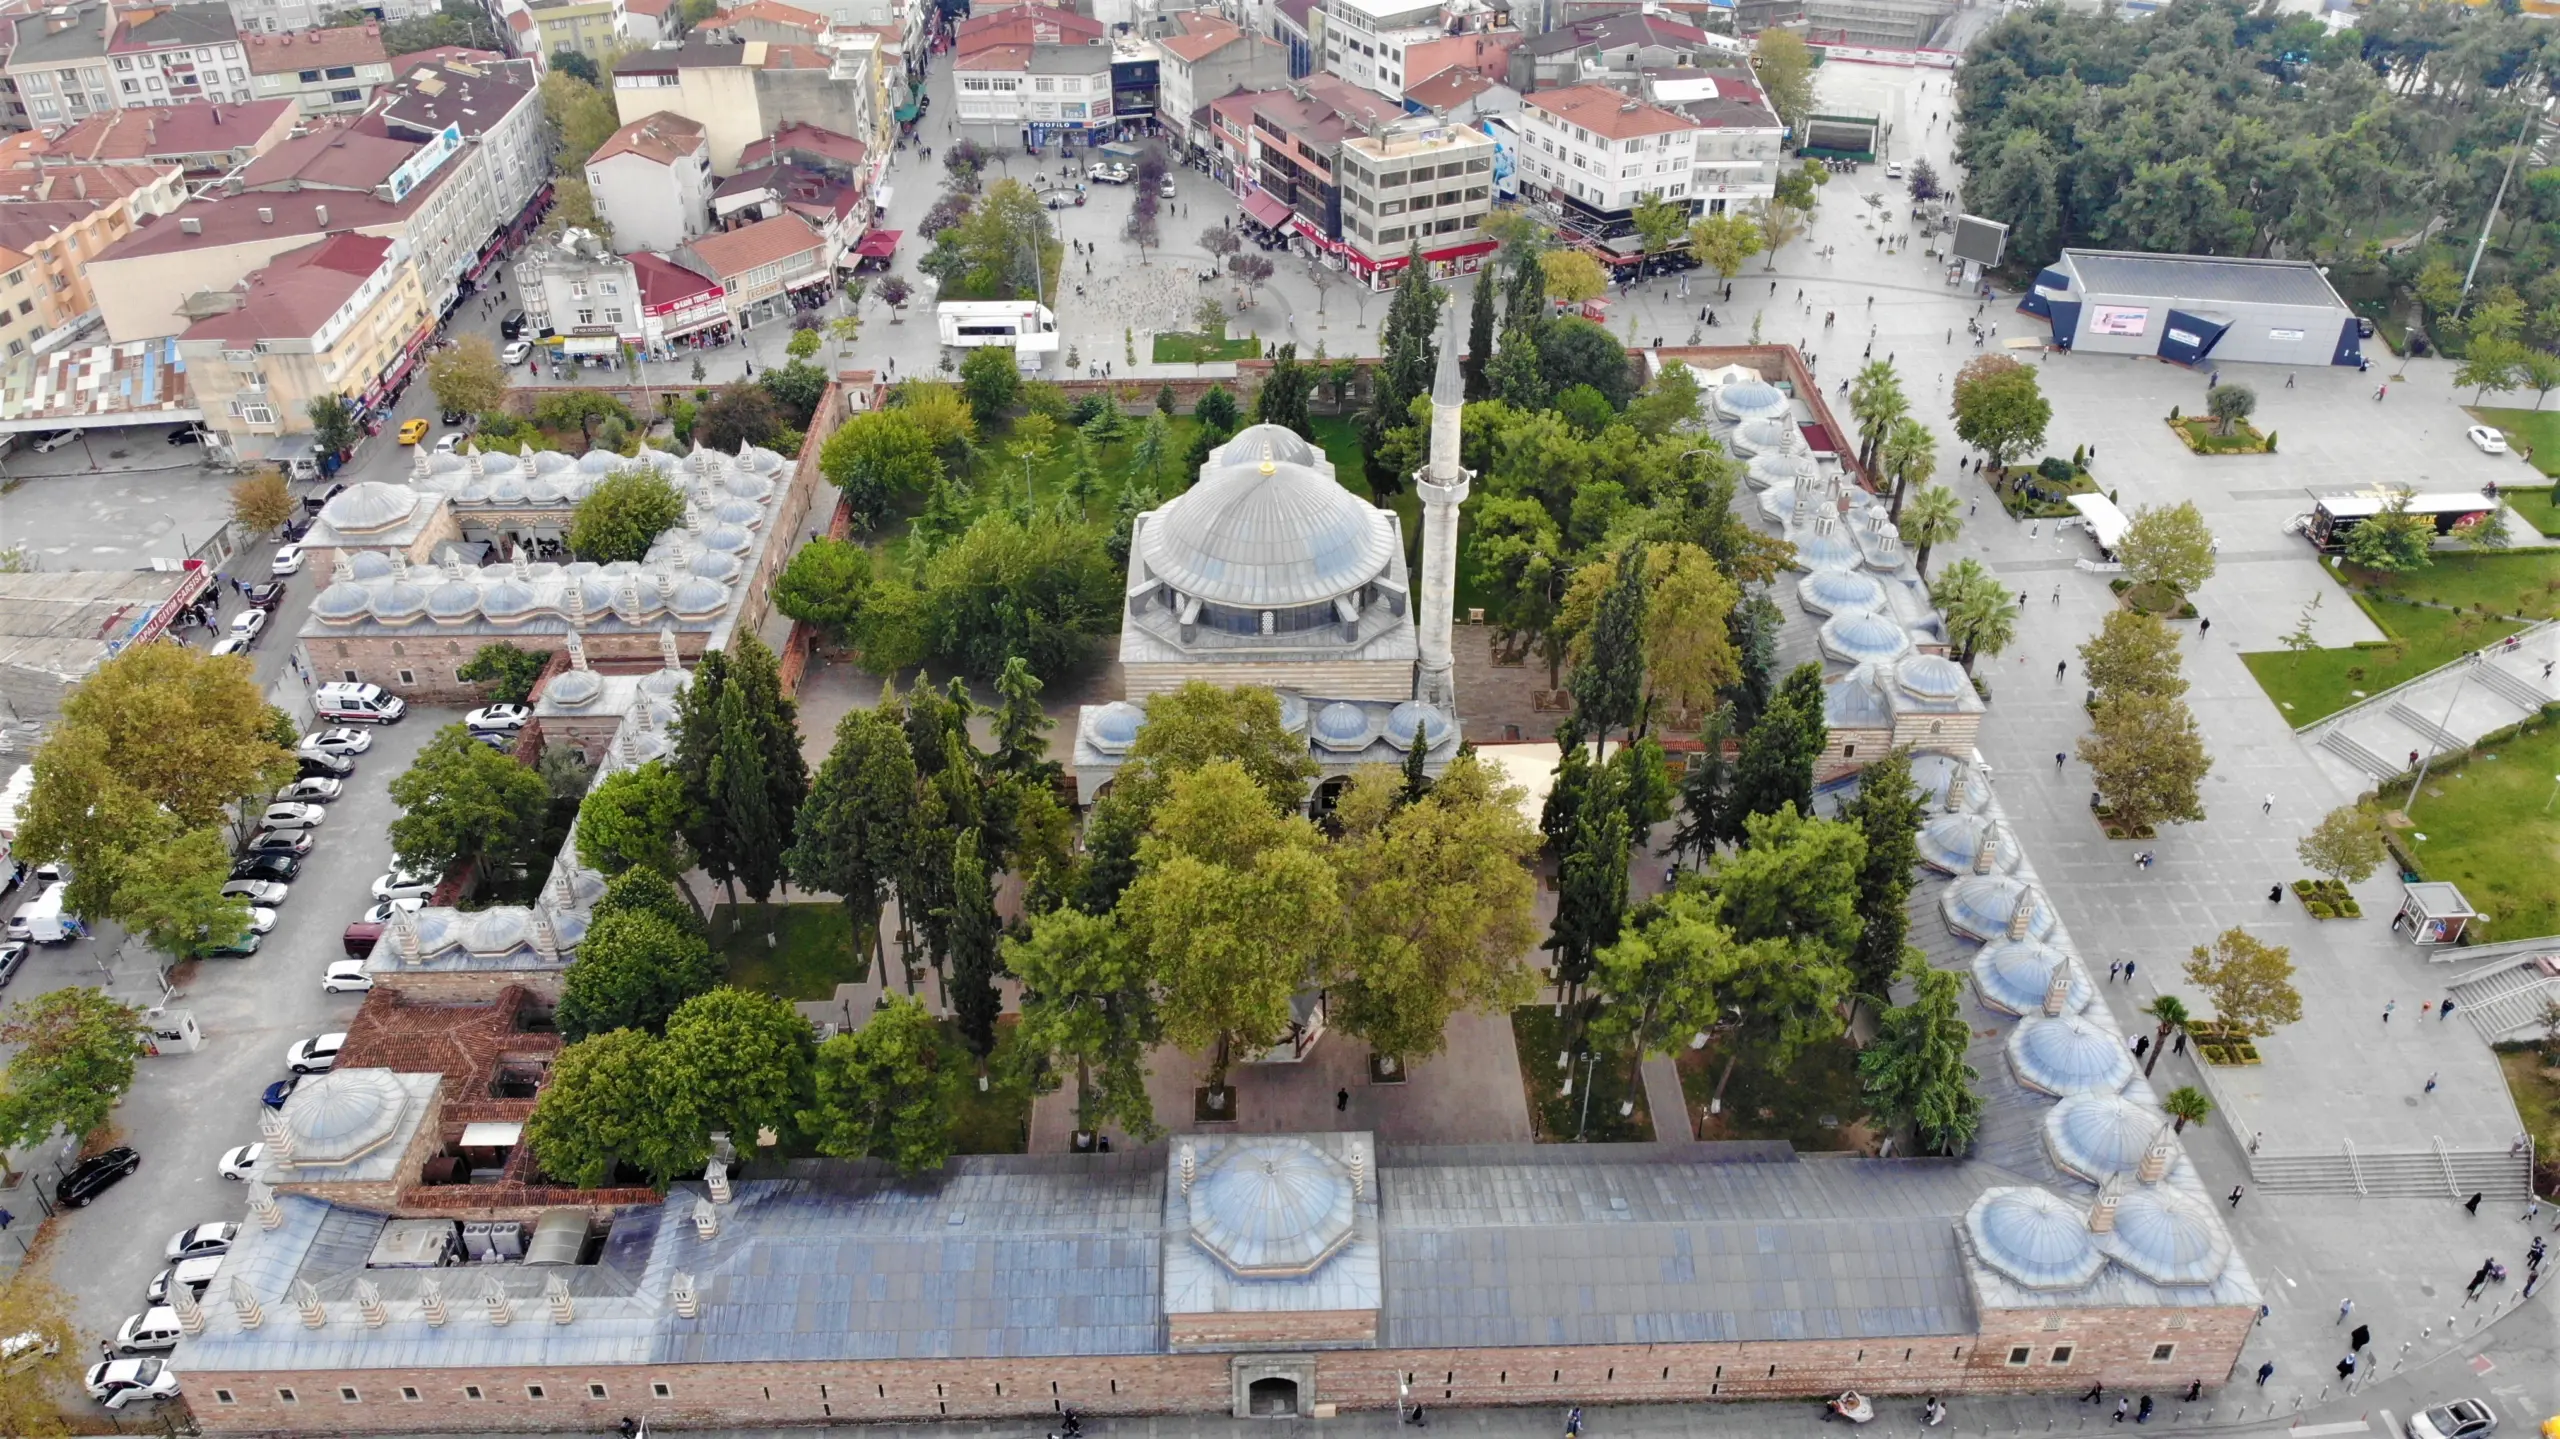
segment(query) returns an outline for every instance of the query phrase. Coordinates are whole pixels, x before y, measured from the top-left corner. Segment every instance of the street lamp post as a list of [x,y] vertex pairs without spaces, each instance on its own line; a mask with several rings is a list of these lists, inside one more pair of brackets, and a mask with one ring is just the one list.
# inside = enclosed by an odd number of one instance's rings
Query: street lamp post
[[[2415,800],[2432,763],[2434,752],[2432,748],[2423,757],[2403,806],[2403,814],[2413,813]],[[2444,720],[2438,727],[2439,732],[2447,732],[2444,725],[2449,724],[2452,709],[2458,699],[2460,684],[2469,677],[2467,671],[2458,675],[2450,692]],[[2475,650],[2471,657],[2473,663],[2481,662],[2481,653]],[[2435,743],[2430,739],[2431,746]]]
[[1576,1138],[1577,1142],[1582,1142],[1587,1136],[1587,1127],[1592,1088],[1593,1073],[1596,1066],[1596,1051],[1586,1050],[1580,1056],[1585,1071],[1583,1078],[1583,1100]]

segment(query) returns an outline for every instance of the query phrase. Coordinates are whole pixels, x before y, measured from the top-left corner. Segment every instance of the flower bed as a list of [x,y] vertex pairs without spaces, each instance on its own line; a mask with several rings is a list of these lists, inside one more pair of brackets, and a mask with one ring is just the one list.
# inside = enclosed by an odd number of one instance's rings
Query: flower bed
[[2215,1021],[2195,1021],[2188,1024],[2186,1029],[2198,1052],[2208,1064],[2223,1066],[2254,1065],[2261,1062],[2250,1035]]
[[2275,448],[2275,435],[2262,433],[2244,421],[2235,423],[2230,434],[2218,433],[2211,417],[2191,416],[2168,421],[2169,425],[2191,452],[2208,456],[2272,453]]
[[2315,919],[2361,918],[2361,910],[2346,884],[2333,879],[2297,879],[2291,887]]

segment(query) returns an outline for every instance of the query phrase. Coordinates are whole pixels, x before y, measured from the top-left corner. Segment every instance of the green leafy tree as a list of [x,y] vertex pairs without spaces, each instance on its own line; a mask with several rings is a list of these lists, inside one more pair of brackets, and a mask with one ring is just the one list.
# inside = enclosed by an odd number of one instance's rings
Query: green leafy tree
[[1860,427],[1861,443],[1858,458],[1860,466],[1874,468],[1878,453],[1888,435],[1911,416],[1910,405],[1894,366],[1888,361],[1867,361],[1852,379],[1850,390],[1850,414]]
[[1604,787],[1585,797],[1574,816],[1560,866],[1557,907],[1544,948],[1553,954],[1553,970],[1560,993],[1589,981],[1598,954],[1619,940],[1626,917],[1631,833],[1625,811],[1614,803]]
[[597,483],[575,508],[567,537],[572,550],[580,559],[599,564],[640,561],[659,535],[683,522],[685,501],[670,481],[652,469],[636,468],[616,473]]
[[1619,553],[1612,581],[1596,606],[1586,657],[1576,667],[1569,683],[1581,721],[1592,728],[1594,740],[1602,739],[1613,728],[1626,730],[1631,741],[1640,718],[1644,673],[1643,638],[1649,592],[1645,580],[1645,557],[1642,545],[1630,545]]
[[2173,1132],[2181,1132],[2190,1123],[2199,1123],[2211,1113],[2215,1106],[2204,1092],[2192,1086],[2180,1086],[2161,1097],[2162,1110],[2173,1119]]
[[793,360],[806,360],[811,358],[823,347],[824,341],[816,330],[796,330],[786,344],[786,354]]
[[795,841],[786,858],[792,878],[805,889],[836,893],[846,905],[852,933],[879,958],[881,984],[887,987],[886,961],[879,942],[880,913],[893,889],[905,853],[913,843],[913,810],[918,790],[917,773],[894,707],[894,691],[885,693],[878,708],[850,710],[838,724],[832,749],[818,772],[797,815]]
[[2191,500],[2172,505],[2138,507],[2130,521],[2117,551],[2126,578],[2136,586],[2165,591],[2182,598],[2197,591],[2214,573],[2216,566],[2212,529]]
[[1611,1001],[1591,1019],[1590,1034],[1606,1051],[1627,1051],[1630,1089],[1639,1082],[1640,1062],[1646,1055],[1673,1053],[1691,1034],[1712,1031],[1725,1021],[1722,986],[1737,966],[1737,941],[1717,916],[1713,900],[1695,887],[1683,887],[1638,911],[1616,941],[1598,952],[1592,974],[1592,986]]
[[[763,438],[750,437],[753,443],[771,446],[795,455],[806,437],[801,433],[813,417],[830,379],[826,370],[795,357],[782,365],[769,368],[758,374],[755,384],[773,400],[778,425]],[[814,334],[807,330],[796,334]]]
[[743,380],[722,387],[697,411],[693,438],[700,447],[735,454],[741,446],[769,444],[782,430],[786,421],[771,389],[757,383]]
[[2291,983],[2293,972],[2289,948],[2265,943],[2237,926],[2220,934],[2211,944],[2195,946],[2183,968],[2185,978],[2207,994],[2219,1023],[2257,1037],[2271,1034],[2275,1028],[2301,1019],[2301,998]]
[[1807,225],[1805,212],[1788,203],[1773,198],[1757,204],[1748,212],[1760,230],[1764,251],[1768,258],[1764,263],[1764,269],[1774,269],[1776,253],[1803,233]]
[[2541,349],[2526,349],[2519,358],[2516,374],[2518,387],[2534,390],[2536,397],[2535,409],[2540,409],[2551,391],[2560,388],[2560,355]]
[[1461,1009],[1500,1013],[1529,999],[1535,983],[1520,961],[1537,937],[1534,884],[1528,871],[1541,839],[1517,814],[1522,791],[1501,785],[1498,773],[1471,755],[1460,755],[1419,798],[1407,798],[1408,782],[1383,766],[1364,767],[1338,801],[1333,816],[1341,835],[1331,849],[1344,920],[1328,988],[1333,1022],[1383,1054],[1408,1062],[1440,1052],[1449,1016]]
[[1590,255],[1578,250],[1557,249],[1544,252],[1537,258],[1543,272],[1545,293],[1550,299],[1569,304],[1577,304],[1600,296],[1607,288],[1608,276],[1603,266]]
[[1901,541],[1914,548],[1917,571],[1925,581],[1929,556],[1936,547],[1953,542],[1962,533],[1961,501],[1954,491],[1944,486],[1925,485],[1915,491],[1897,518]]
[[1318,772],[1303,739],[1283,726],[1277,697],[1269,690],[1246,686],[1227,689],[1194,680],[1178,690],[1154,696],[1114,789],[1128,789],[1134,778],[1141,790],[1158,790],[1177,776],[1229,760],[1239,764],[1277,810],[1294,811],[1304,802],[1307,786]]
[[579,805],[575,836],[580,864],[610,877],[636,866],[650,868],[678,883],[694,861],[681,833],[686,811],[681,777],[662,759],[614,772],[597,781]]
[[1038,676],[1056,677],[1086,662],[1097,639],[1118,629],[1125,576],[1109,559],[1096,528],[995,511],[980,516],[954,540],[926,558],[920,583],[886,575],[867,604],[859,636],[865,665],[883,674],[941,657],[976,679],[993,679],[1012,658],[1022,658]]
[[261,535],[275,532],[294,517],[295,505],[284,477],[279,471],[267,469],[236,482],[229,493],[232,519],[248,532]]
[[1255,422],[1279,425],[1311,439],[1313,434],[1309,403],[1313,388],[1313,374],[1297,361],[1297,344],[1290,342],[1277,346],[1272,353],[1272,366],[1255,400]]
[[2166,822],[2189,822],[2203,819],[2200,785],[2212,766],[2192,716],[2182,699],[2157,693],[2125,692],[2104,699],[2095,708],[2093,730],[2078,741],[2077,756],[2090,765],[2096,790],[2110,806],[2114,822],[2131,832]]
[[1014,351],[1008,347],[984,347],[973,349],[960,365],[960,389],[980,430],[990,430],[1001,424],[1021,400],[1022,385]]
[[1948,1155],[1962,1154],[1979,1130],[1985,1104],[1972,1087],[1980,1075],[1965,1061],[1972,1034],[1962,1009],[1962,982],[1955,973],[1919,964],[1910,968],[1915,990],[1911,1003],[1889,1009],[1879,1018],[1877,1040],[1859,1054],[1858,1065],[1865,1091],[1880,1116],[1893,1123],[1911,1123],[1930,1152]]
[[1914,487],[1926,485],[1934,473],[1936,464],[1935,437],[1927,426],[1915,419],[1906,418],[1897,422],[1885,436],[1876,453],[1877,466],[1893,483],[1888,515],[1899,522],[1906,497]]
[[672,878],[656,870],[634,867],[607,879],[604,894],[591,910],[590,924],[613,914],[644,914],[654,916],[695,935],[708,935],[703,914]]
[[1432,283],[1418,243],[1410,247],[1379,336],[1381,362],[1374,368],[1371,400],[1358,419],[1365,473],[1373,495],[1382,503],[1402,489],[1407,478],[1389,443],[1390,433],[1411,427],[1413,402],[1428,393],[1435,372],[1439,307],[1445,296]]
[[818,1046],[815,1054],[812,1103],[799,1119],[820,1153],[837,1157],[886,1159],[907,1175],[941,1167],[952,1150],[952,1124],[964,1086],[935,1021],[919,1001],[893,994],[858,1030],[837,1034]]
[[708,650],[696,664],[691,683],[678,694],[673,730],[675,748],[668,762],[682,784],[685,802],[684,841],[713,883],[728,885],[736,874],[714,808],[710,782],[712,764],[720,743],[719,704],[728,683],[729,657],[725,650]]
[[[723,986],[686,1000],[668,1020],[661,1058],[662,1095],[689,1119],[688,1134],[729,1133],[742,1152],[760,1142],[760,1130],[787,1139],[808,1099],[815,1030],[787,999]],[[686,1169],[702,1161],[689,1155]]]
[[132,1087],[135,1064],[147,1027],[142,1013],[93,987],[66,986],[11,1005],[0,1017],[0,1042],[12,1046],[4,1091],[0,1091],[0,1142],[17,1149],[41,1144],[58,1131],[80,1141],[107,1123],[114,1107]]
[[439,730],[404,773],[391,780],[388,792],[400,811],[389,826],[395,853],[403,868],[440,875],[466,860],[476,862],[483,871],[512,869],[533,857],[549,805],[548,787],[534,770],[476,740],[460,723]]
[[1888,996],[1891,979],[1903,962],[1908,928],[1907,902],[1919,861],[1916,837],[1928,814],[1926,801],[1913,782],[1908,749],[1893,749],[1860,772],[1858,795],[1844,807],[1843,818],[1860,831],[1866,844],[1856,884],[1860,930],[1850,949],[1849,964],[1861,994],[1880,999]]
[[1861,880],[1867,845],[1858,826],[1840,821],[1808,818],[1792,806],[1746,817],[1743,846],[1719,856],[1708,873],[1708,883],[1717,900],[1719,917],[1741,941],[1778,940],[1801,944],[1833,960],[1845,959],[1861,934]]
[[2476,551],[2495,551],[2504,549],[2512,545],[2513,535],[2507,520],[2507,508],[2501,503],[2490,507],[2477,516],[2458,523],[2453,532],[2453,538],[2466,548]]
[[1680,823],[1672,838],[1673,853],[1687,856],[1693,863],[1704,862],[1726,830],[1734,768],[1723,752],[1734,722],[1730,706],[1721,706],[1708,716],[1699,736],[1701,748],[1690,755],[1679,788]]
[[1516,327],[1503,332],[1499,348],[1487,369],[1487,383],[1492,397],[1519,410],[1544,409],[1550,396],[1533,331],[1526,327]]
[[1698,418],[1702,393],[1695,370],[1685,363],[1661,367],[1639,397],[1629,403],[1625,420],[1640,434],[1651,440],[1693,426]]
[[718,985],[721,973],[706,940],[691,929],[652,912],[622,912],[594,919],[566,972],[554,1019],[563,1038],[571,1043],[622,1028],[662,1033],[668,1019],[685,1001]]
[[1002,701],[995,718],[995,749],[990,762],[995,773],[1033,778],[1046,782],[1060,771],[1056,763],[1048,759],[1048,731],[1055,725],[1040,705],[1041,682],[1020,657],[1010,658],[994,684]]
[[749,711],[746,687],[733,681],[722,696],[717,714],[720,734],[707,782],[709,802],[722,843],[730,857],[732,902],[738,885],[760,906],[765,904],[782,875],[782,856],[792,817],[776,813],[764,749]]
[[1959,373],[1954,388],[1955,431],[1964,442],[1985,454],[1996,471],[2041,444],[2052,415],[2051,403],[2043,397],[2036,371],[2006,356],[1986,355],[1969,362]]
[[524,1139],[534,1152],[543,1173],[560,1182],[584,1189],[610,1184],[618,1168],[627,1165],[661,1182],[695,1166],[706,1149],[683,1108],[670,1102],[665,1043],[643,1031],[625,1029],[599,1035],[561,1050],[525,1124]]
[[1691,252],[1722,281],[1728,281],[1762,248],[1763,242],[1758,225],[1748,216],[1737,211],[1699,217],[1689,228],[1688,239]]
[[1139,874],[1119,899],[1118,912],[1130,940],[1157,978],[1165,1037],[1185,1049],[1209,1052],[1208,1089],[1223,1094],[1229,1066],[1238,1052],[1255,1053],[1283,1039],[1293,1021],[1291,1002],[1334,942],[1341,906],[1335,877],[1313,825],[1295,814],[1280,814],[1241,763],[1220,761],[1172,778],[1140,850]]
[[972,293],[988,299],[1027,298],[1044,288],[1043,266],[1053,271],[1062,247],[1052,232],[1047,210],[1030,187],[1008,177],[988,187],[961,222],[936,241],[957,252],[962,265],[962,284]]
[[1813,69],[1815,61],[1810,47],[1794,33],[1774,28],[1762,31],[1755,39],[1752,60],[1754,72],[1782,124],[1799,136],[1804,134],[1814,101]]
[[2428,518],[2409,513],[2406,494],[2395,495],[2381,511],[2355,525],[2346,533],[2343,549],[2346,562],[2368,569],[2390,573],[2412,572],[2432,564],[2433,524]]
[[2128,607],[2110,610],[2098,632],[2080,646],[2078,652],[2090,690],[2101,699],[2124,693],[2150,693],[2175,698],[2187,689],[2177,637],[2158,616]]
[[489,339],[481,335],[464,334],[449,347],[437,351],[429,358],[427,376],[430,389],[441,410],[476,415],[499,409],[508,388],[508,375]]
[[2469,386],[2475,389],[2474,404],[2480,404],[2488,391],[2507,392],[2518,387],[2521,370],[2527,350],[2520,342],[2494,335],[2474,339],[2453,378],[2456,386]]
[[2389,857],[2381,824],[2370,809],[2354,803],[2333,808],[2297,846],[2297,856],[2313,871],[2343,883],[2358,883],[2370,877]]
[[830,640],[840,644],[859,632],[867,603],[875,590],[872,552],[858,543],[823,537],[808,542],[795,552],[773,584],[773,603],[786,616],[815,626]]
[[1739,841],[1745,834],[1748,817],[1775,813],[1791,805],[1800,813],[1811,812],[1814,764],[1829,743],[1821,668],[1809,662],[1791,671],[1745,738],[1735,766],[1730,797],[1725,809],[1726,826],[1716,838]]
[[1576,385],[1588,385],[1602,394],[1614,409],[1624,409],[1636,389],[1635,372],[1624,344],[1601,326],[1586,319],[1569,315],[1543,320],[1536,329],[1536,348],[1546,394],[1559,395]]
[[534,686],[551,660],[552,650],[526,651],[505,640],[482,644],[474,653],[472,659],[457,669],[457,679],[481,686],[483,697],[493,704],[526,704]]
[[313,442],[324,453],[345,456],[362,440],[361,431],[343,397],[335,394],[314,396],[306,405],[305,414],[312,426]]
[[2233,433],[2236,426],[2249,418],[2256,406],[2257,398],[2253,389],[2247,385],[2231,383],[2219,383],[2208,394],[2208,412],[2214,421],[2216,434],[2228,436]]
[[119,888],[114,918],[152,947],[175,960],[192,957],[208,945],[229,943],[248,932],[249,904],[221,893],[233,859],[221,832],[206,828],[172,833],[166,839],[135,851],[128,878]]
[[826,439],[820,451],[820,471],[843,494],[858,523],[866,528],[877,523],[901,500],[928,492],[947,473],[939,445],[932,431],[909,409],[892,407],[853,416]]
[[1672,251],[1682,243],[1690,222],[1690,211],[1687,204],[1662,198],[1658,193],[1642,197],[1632,209],[1631,222],[1647,256],[1660,256]]
[[1144,1143],[1161,1132],[1146,1087],[1148,1050],[1161,1038],[1161,1025],[1149,974],[1140,956],[1126,943],[1115,915],[1062,908],[1032,916],[1023,935],[1003,941],[1004,968],[1020,980],[1021,998],[1016,1052],[1053,1075],[1072,1067],[1076,1081],[1077,1130],[1088,1135],[1114,1125],[1131,1138]]

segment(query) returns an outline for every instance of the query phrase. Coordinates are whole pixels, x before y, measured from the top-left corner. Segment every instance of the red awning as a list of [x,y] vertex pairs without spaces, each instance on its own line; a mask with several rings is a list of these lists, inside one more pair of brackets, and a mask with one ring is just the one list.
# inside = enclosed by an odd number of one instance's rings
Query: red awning
[[1819,422],[1799,422],[1798,428],[1810,451],[1819,454],[1837,454],[1837,447],[1828,428]]
[[902,238],[903,232],[898,230],[874,230],[867,233],[856,246],[856,254],[865,258],[890,258],[897,243]]
[[1291,213],[1290,207],[1277,197],[1262,191],[1255,191],[1242,196],[1242,205],[1248,215],[1266,228],[1277,228]]

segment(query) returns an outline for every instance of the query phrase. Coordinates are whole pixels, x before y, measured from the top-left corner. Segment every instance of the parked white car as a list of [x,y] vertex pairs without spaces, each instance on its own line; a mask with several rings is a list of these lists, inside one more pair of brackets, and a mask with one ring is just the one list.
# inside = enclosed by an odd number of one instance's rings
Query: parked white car
[[313,1036],[289,1048],[286,1058],[287,1069],[296,1074],[326,1073],[333,1068],[336,1058],[347,1037],[344,1031]]
[[531,708],[522,705],[498,704],[473,710],[466,715],[466,729],[477,732],[512,732],[521,729],[532,717]]
[[228,1149],[218,1160],[218,1171],[223,1178],[236,1181],[245,1181],[252,1178],[263,1155],[263,1143],[253,1143]]
[[165,1247],[164,1256],[172,1262],[200,1256],[226,1253],[238,1235],[239,1227],[235,1222],[208,1221],[177,1232]]
[[333,993],[369,991],[375,986],[366,969],[366,961],[358,959],[342,959],[330,962],[324,974],[323,991]]
[[437,877],[395,869],[377,878],[370,890],[377,900],[425,899],[431,895],[437,883]]
[[373,741],[371,732],[348,727],[335,727],[302,736],[297,747],[299,753],[350,757],[368,752]]
[[156,1358],[129,1358],[98,1363],[88,1370],[85,1381],[88,1392],[111,1410],[121,1410],[136,1399],[153,1400],[175,1397],[179,1392],[179,1375]]
[[262,636],[270,618],[268,610],[252,608],[243,611],[233,618],[229,627],[231,636],[244,639],[253,644]]
[[269,804],[257,822],[265,829],[282,831],[301,830],[317,827],[325,821],[326,811],[317,804],[282,801]]
[[281,882],[246,879],[226,881],[220,892],[226,898],[238,898],[247,900],[255,907],[268,909],[281,904],[290,896],[289,886]]
[[271,574],[280,577],[296,575],[302,570],[303,554],[301,545],[296,542],[281,545],[271,560]]
[[311,777],[297,780],[279,789],[273,797],[276,803],[325,803],[339,798],[343,791],[343,781],[326,777]]
[[2495,455],[2509,453],[2509,445],[2502,431],[2488,425],[2473,425],[2466,430],[2466,436],[2475,446],[2485,453]]

